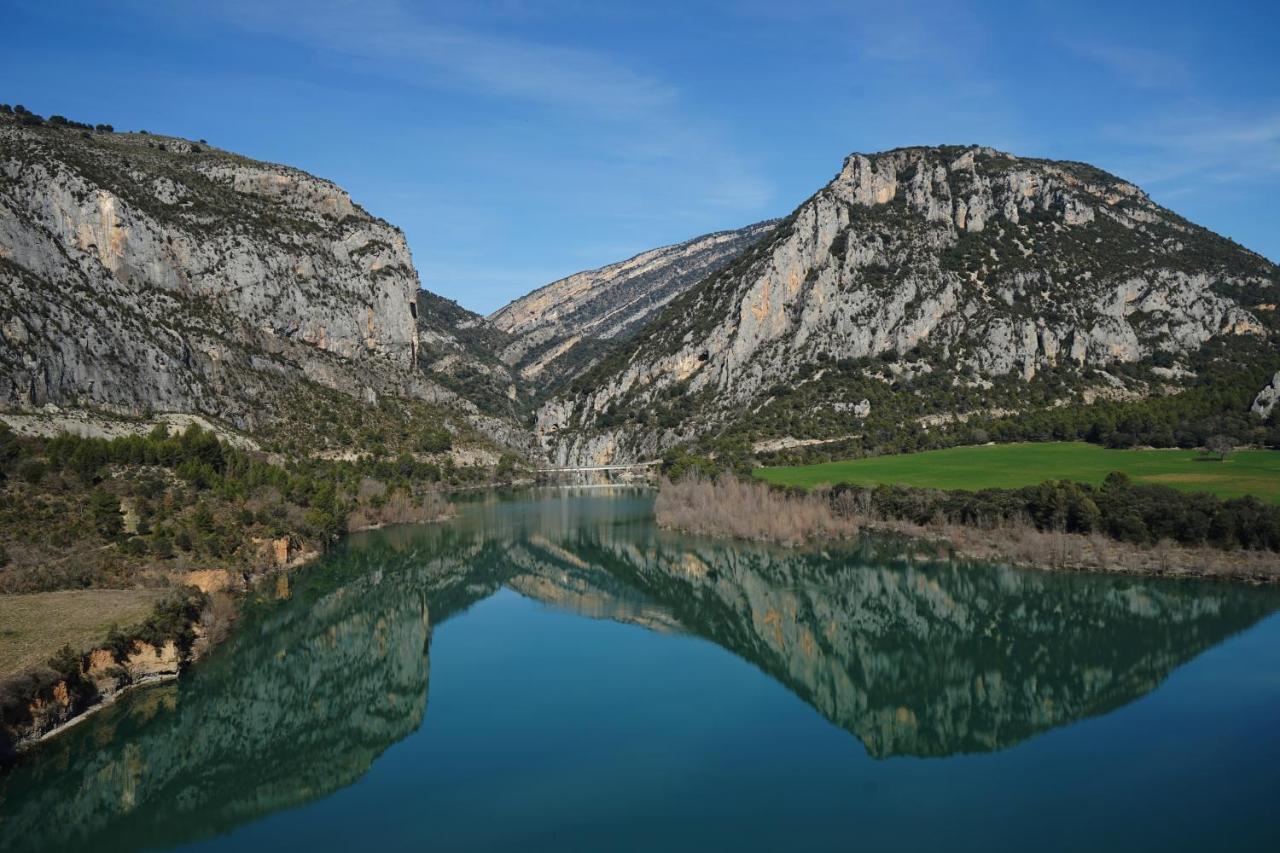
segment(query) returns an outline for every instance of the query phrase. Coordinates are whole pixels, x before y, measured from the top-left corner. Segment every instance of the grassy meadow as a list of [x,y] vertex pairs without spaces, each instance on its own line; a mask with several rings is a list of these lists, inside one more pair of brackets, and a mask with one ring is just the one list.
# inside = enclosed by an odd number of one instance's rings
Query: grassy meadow
[[991,487],[1017,488],[1059,478],[1098,485],[1113,471],[1125,472],[1137,483],[1158,484],[1189,492],[1208,492],[1224,498],[1252,495],[1280,505],[1280,451],[1243,450],[1230,453],[1224,462],[1194,450],[1115,450],[1080,442],[1049,442],[960,447],[918,453],[849,460],[810,465],[755,469],[754,475],[769,483],[807,487],[840,483],[865,485],[894,484],[928,488],[973,490]]

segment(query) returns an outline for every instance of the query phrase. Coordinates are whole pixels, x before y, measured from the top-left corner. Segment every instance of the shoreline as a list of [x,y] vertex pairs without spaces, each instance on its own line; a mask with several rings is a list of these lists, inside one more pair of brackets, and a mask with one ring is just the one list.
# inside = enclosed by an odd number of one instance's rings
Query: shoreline
[[[184,660],[179,660],[172,670],[142,673],[118,688],[105,691],[98,687],[99,699],[70,716],[44,729],[36,718],[48,705],[37,695],[29,700],[32,718],[25,733],[18,727],[10,729],[12,740],[6,747],[0,738],[0,773],[45,742],[73,728],[133,692],[177,682],[206,656],[227,641],[235,629],[234,621],[239,619],[242,602],[254,588],[311,566],[325,554],[321,551],[307,550],[290,562],[253,574],[242,589],[231,591],[223,588],[217,591],[231,594],[234,604],[233,622],[229,630],[216,639],[209,639],[200,622],[194,623],[201,640],[206,640],[205,644]],[[450,504],[448,510],[429,519],[400,521],[385,521],[350,527],[344,536],[374,531],[405,524],[434,524],[448,521],[456,517],[457,510]],[[96,646],[82,653],[82,660],[91,659],[97,653],[108,653],[107,649]],[[82,675],[93,682],[93,669],[82,667]],[[61,681],[54,687],[65,686],[65,681]]]
[[660,527],[695,534],[802,547],[852,539],[864,531],[905,536],[936,547],[943,546],[956,556],[1040,571],[1074,571],[1116,575],[1216,580],[1257,585],[1280,583],[1280,553],[1263,550],[1227,550],[1204,546],[1186,546],[1163,540],[1150,545],[1127,543],[1096,532],[1085,534],[1040,530],[1029,524],[994,524],[988,527],[956,523],[940,519],[923,524],[907,520],[880,517],[846,507],[838,509],[820,495],[785,493],[760,483],[735,480],[701,481],[663,482],[655,506],[655,519]]
[[17,742],[14,748],[15,761],[45,742],[58,736],[88,720],[99,712],[112,706],[127,695],[147,689],[161,686],[179,681],[182,675],[182,670],[176,672],[161,674],[134,681],[106,695],[99,701],[87,707],[82,711],[49,729],[38,736]]

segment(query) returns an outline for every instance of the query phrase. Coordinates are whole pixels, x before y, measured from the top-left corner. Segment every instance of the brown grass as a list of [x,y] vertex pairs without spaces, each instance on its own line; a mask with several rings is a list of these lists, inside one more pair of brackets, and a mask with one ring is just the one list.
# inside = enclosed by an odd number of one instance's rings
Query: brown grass
[[796,496],[782,494],[762,483],[742,480],[731,476],[723,476],[713,481],[691,476],[676,482],[663,479],[655,505],[655,513],[659,526],[685,530],[693,533],[775,541],[787,544],[799,544],[809,539],[848,536],[857,532],[858,524],[853,519],[837,516],[826,499],[816,493]]
[[[451,504],[437,491],[427,491],[417,495],[411,495],[402,489],[385,496],[385,500],[360,505],[347,516],[347,528],[351,531],[369,530],[390,524],[435,522],[452,517],[455,511]],[[366,490],[362,482],[361,491]]]
[[80,650],[87,649],[104,640],[112,623],[125,627],[142,622],[150,615],[158,599],[166,594],[166,590],[148,589],[125,590],[83,590],[25,594],[0,595],[0,678],[44,662],[64,645]]

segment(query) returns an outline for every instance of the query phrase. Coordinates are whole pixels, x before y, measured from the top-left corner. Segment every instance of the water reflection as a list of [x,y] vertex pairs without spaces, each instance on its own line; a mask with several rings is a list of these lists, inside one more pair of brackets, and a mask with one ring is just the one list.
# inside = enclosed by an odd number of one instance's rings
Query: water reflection
[[422,725],[427,703],[432,628],[503,587],[589,617],[702,636],[752,663],[865,744],[872,756],[941,756],[1006,748],[1055,726],[1112,709],[1154,690],[1173,668],[1264,616],[1278,605],[1274,592],[1234,586],[1026,572],[965,565],[910,554],[897,542],[866,540],[858,548],[823,554],[691,539],[654,530],[644,495],[594,491],[581,496],[558,492],[540,501],[477,500],[454,525],[390,530],[353,538],[339,553],[250,601],[232,641],[177,686],[136,694],[50,743],[0,783],[0,847],[53,849],[162,847],[206,837],[257,817],[324,796],[357,780],[384,750]]

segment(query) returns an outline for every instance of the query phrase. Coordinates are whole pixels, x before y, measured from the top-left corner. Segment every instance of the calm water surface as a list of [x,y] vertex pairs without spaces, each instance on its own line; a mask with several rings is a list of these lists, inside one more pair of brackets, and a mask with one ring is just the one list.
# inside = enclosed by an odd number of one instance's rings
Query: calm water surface
[[41,748],[0,782],[0,850],[579,849],[1014,849],[1061,850],[1276,849],[1280,832],[1280,600],[1273,589],[1028,572],[956,563],[882,539],[821,554],[688,538],[655,530],[644,493],[548,491],[469,504],[455,523],[353,536],[336,554],[253,597],[232,639],[179,684],[136,693]]

